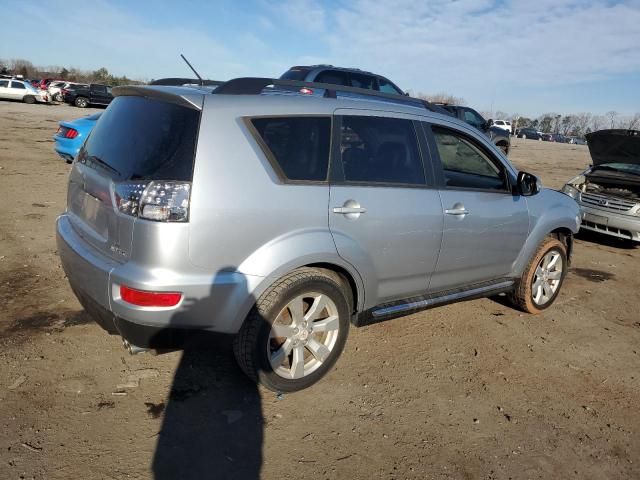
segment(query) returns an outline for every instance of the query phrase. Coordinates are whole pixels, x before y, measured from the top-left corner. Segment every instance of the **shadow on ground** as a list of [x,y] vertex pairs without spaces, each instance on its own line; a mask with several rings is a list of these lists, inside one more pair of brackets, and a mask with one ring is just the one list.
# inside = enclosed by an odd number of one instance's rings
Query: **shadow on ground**
[[581,230],[574,238],[593,244],[598,244],[620,249],[628,250],[632,250],[640,246],[640,243],[631,240],[619,238],[586,230]]
[[[183,351],[164,410],[164,417],[152,463],[153,478],[157,480],[186,479],[259,479],[262,462],[263,419],[258,386],[244,375],[235,361],[232,350],[232,337],[213,334],[200,333],[180,339]],[[213,288],[228,288],[229,273],[219,273],[213,283],[211,298],[197,300],[185,299],[186,308],[174,316],[171,325],[183,325],[215,307],[213,300]],[[162,410],[162,405],[148,405],[150,412]],[[165,331],[159,332],[159,336],[166,337]]]

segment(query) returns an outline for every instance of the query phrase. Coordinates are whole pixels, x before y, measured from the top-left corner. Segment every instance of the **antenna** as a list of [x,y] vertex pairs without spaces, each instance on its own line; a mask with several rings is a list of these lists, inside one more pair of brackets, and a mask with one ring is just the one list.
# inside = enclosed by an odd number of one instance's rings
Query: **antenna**
[[204,86],[204,84],[203,80],[196,70],[195,69],[185,57],[182,53],[180,55],[181,57],[184,61],[194,73],[199,80],[200,82],[200,86]]

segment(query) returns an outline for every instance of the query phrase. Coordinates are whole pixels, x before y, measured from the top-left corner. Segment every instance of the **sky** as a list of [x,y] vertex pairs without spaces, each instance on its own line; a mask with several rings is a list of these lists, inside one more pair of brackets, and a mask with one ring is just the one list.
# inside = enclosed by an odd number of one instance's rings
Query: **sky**
[[359,68],[384,75],[405,90],[434,94],[443,92],[460,97],[477,110],[534,116],[549,112],[603,114],[611,109],[628,116],[640,111],[640,0],[414,0],[385,1],[231,0],[205,1],[93,0],[85,2],[22,0],[0,0],[3,40],[0,44],[0,59],[23,58],[41,66],[58,65],[90,70],[106,67],[111,73],[139,79],[192,75],[178,55],[183,52],[204,78],[223,80],[241,76],[278,77],[291,66],[321,63]]

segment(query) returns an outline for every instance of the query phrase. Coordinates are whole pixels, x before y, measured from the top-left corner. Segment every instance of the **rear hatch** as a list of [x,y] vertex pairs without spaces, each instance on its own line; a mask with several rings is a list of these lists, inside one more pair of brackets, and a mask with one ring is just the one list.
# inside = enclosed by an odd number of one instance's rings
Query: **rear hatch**
[[78,155],[69,177],[67,211],[72,225],[78,234],[103,254],[119,262],[124,262],[130,257],[132,240],[135,224],[139,220],[136,202],[144,194],[149,194],[147,187],[160,185],[165,181],[187,185],[192,181],[194,160],[203,96],[189,89],[172,92],[166,89],[142,87],[124,87],[113,91],[118,95],[101,116]]

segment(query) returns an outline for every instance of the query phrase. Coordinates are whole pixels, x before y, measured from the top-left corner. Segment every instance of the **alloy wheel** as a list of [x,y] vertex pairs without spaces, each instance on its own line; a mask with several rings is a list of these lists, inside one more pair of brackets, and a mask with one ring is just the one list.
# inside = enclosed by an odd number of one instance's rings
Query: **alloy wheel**
[[267,348],[267,352],[270,364],[274,372],[281,377],[288,379],[299,379],[310,374],[319,368],[329,357],[338,340],[340,324],[336,304],[325,294],[310,292],[297,296],[292,300],[280,311],[272,325]]
[[549,250],[541,259],[534,273],[531,291],[534,304],[539,306],[544,305],[551,301],[555,295],[561,283],[564,267],[564,263],[560,252],[553,250]]

